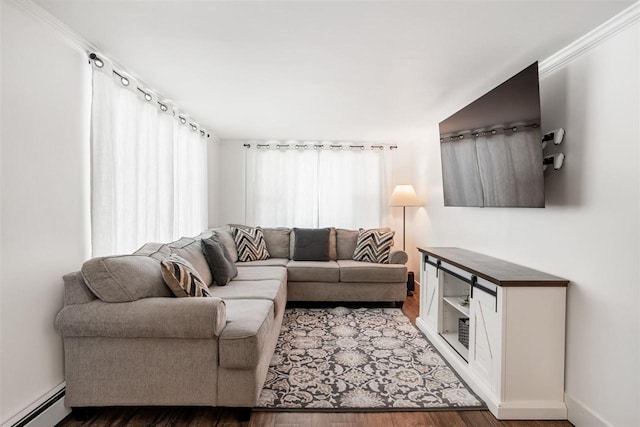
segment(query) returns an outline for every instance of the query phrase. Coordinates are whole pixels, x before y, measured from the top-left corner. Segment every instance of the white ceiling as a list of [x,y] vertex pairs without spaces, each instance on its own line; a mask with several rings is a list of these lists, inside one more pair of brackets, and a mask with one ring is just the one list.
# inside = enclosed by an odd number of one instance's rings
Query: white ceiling
[[422,139],[431,126],[536,60],[543,60],[627,7],[633,1],[454,1],[374,2],[164,1],[66,0],[35,0],[40,5],[167,98],[172,100],[223,139],[291,139],[394,142]]

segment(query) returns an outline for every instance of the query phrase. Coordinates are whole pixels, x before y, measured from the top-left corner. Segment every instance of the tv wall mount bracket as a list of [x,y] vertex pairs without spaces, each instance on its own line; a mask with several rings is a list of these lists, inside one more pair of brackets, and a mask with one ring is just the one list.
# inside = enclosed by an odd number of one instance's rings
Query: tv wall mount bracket
[[[558,128],[547,133],[543,135],[541,142],[543,151],[549,143],[549,142],[553,142],[553,145],[560,145],[562,142],[566,131],[562,128]],[[549,165],[553,165],[553,170],[559,170],[563,165],[565,157],[564,153],[557,153],[544,156],[543,161],[543,170],[546,170]]]

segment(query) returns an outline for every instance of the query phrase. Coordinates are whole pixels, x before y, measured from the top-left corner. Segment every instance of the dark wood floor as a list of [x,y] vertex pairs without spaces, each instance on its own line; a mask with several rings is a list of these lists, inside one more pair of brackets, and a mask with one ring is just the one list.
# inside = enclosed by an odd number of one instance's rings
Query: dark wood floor
[[[72,414],[57,425],[63,427],[103,427],[136,426],[142,427],[153,426],[162,427],[213,426],[226,427],[249,426],[280,427],[382,427],[505,427],[571,427],[571,423],[564,421],[497,421],[489,411],[453,411],[407,412],[352,413],[271,412],[253,412],[249,422],[240,422],[241,412],[231,409],[219,408],[133,407],[129,408],[97,408],[92,418],[84,422],[76,421]],[[419,293],[415,291],[413,296],[407,298],[403,310],[414,324],[419,312]]]

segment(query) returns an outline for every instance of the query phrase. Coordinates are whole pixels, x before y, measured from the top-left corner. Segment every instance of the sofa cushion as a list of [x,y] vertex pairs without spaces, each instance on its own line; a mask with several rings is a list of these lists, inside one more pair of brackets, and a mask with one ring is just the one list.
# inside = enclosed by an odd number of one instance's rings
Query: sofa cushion
[[160,261],[150,257],[139,255],[122,255],[120,256],[98,257],[86,261],[81,268],[81,273],[88,288],[101,300],[107,302],[128,302],[151,297],[167,297],[172,295],[164,282],[161,271]]
[[[257,365],[266,343],[271,335],[280,333],[278,329],[274,327],[274,305],[272,301],[264,299],[229,299],[225,301],[227,324],[220,334],[219,343],[219,365],[224,368],[245,369],[255,368]],[[226,288],[218,288],[221,290]]]
[[268,258],[270,259],[263,260],[243,262],[237,262],[236,265],[239,269],[247,267],[266,266],[285,266],[289,263],[289,258]]
[[336,229],[336,240],[337,258],[338,260],[345,259],[352,259],[355,249],[357,242],[358,234],[358,230]]
[[230,256],[230,259],[234,262],[238,261],[237,247],[236,246],[235,240],[231,231],[229,228],[220,228],[218,229],[212,229],[215,235],[219,237],[220,241],[224,244]]
[[279,258],[289,258],[290,242],[290,237],[291,229],[283,227],[279,227],[277,228],[264,228],[262,229],[268,253],[270,257]]
[[215,287],[210,288],[212,295],[221,297],[223,299],[268,299],[273,301],[277,312],[285,309],[287,298],[287,269],[283,266],[241,266],[243,265],[269,261],[269,260],[244,263],[239,263],[238,276],[223,288]]
[[224,286],[232,279],[237,276],[238,272],[234,262],[231,261],[230,256],[226,248],[221,242],[217,236],[211,236],[213,237],[201,240],[202,249],[206,260],[209,266],[213,276],[213,282],[219,286]]
[[168,244],[168,245],[171,250],[171,254],[175,254],[181,257],[190,263],[195,269],[203,280],[207,288],[212,282],[212,276],[211,271],[205,258],[202,250],[200,240],[194,238],[184,237],[176,241]]
[[147,243],[133,253],[136,255],[147,256],[161,261],[170,255],[170,247],[166,244],[149,242],[151,243]]
[[341,302],[351,301],[366,302],[384,302],[404,301],[406,297],[406,281],[394,283],[371,283],[367,282],[349,283],[348,284],[341,282],[336,283],[314,282],[292,282],[288,283],[287,292],[287,299],[292,302],[296,301]]
[[329,261],[329,244],[330,228],[311,229],[301,228],[293,228],[294,236],[294,250],[292,259],[298,261]]
[[340,268],[340,281],[355,283],[359,282],[378,283],[393,283],[406,282],[407,278],[407,269],[405,265],[397,264],[382,264],[349,260],[338,260],[337,262]]
[[64,286],[64,305],[84,304],[97,299],[96,295],[88,287],[80,271],[76,271],[63,276]]
[[361,230],[359,232],[356,248],[353,257],[354,260],[375,263],[389,263],[389,255],[391,247],[393,244],[393,236],[396,233],[392,231],[386,232],[378,230]]
[[176,297],[209,297],[210,295],[207,286],[196,270],[188,261],[176,254],[173,254],[161,262],[161,269],[164,280],[167,285]]
[[329,245],[329,259],[332,260],[337,260],[337,242],[336,229],[333,227],[330,228]]
[[275,313],[285,309],[287,298],[287,286],[286,281],[276,280],[242,281],[233,280],[227,286],[223,287],[212,286],[210,289],[212,296],[218,297],[225,301],[245,299],[252,300],[268,300],[273,302],[275,307]]
[[232,227],[232,231],[236,245],[238,254],[238,261],[243,262],[260,260],[264,260],[270,258],[270,255],[266,247],[266,244],[262,230],[260,227],[252,228],[242,228]]
[[214,231],[210,229],[209,229],[201,232],[201,233],[194,237],[195,240],[201,240],[205,239],[210,238],[214,235]]
[[287,271],[285,267],[279,266],[260,266],[256,267],[242,267],[238,268],[238,274],[233,281],[279,280],[286,282],[287,278]]
[[218,297],[224,300],[233,299],[246,299],[250,300],[254,299],[275,301],[281,288],[285,286],[285,282],[277,280],[272,280],[240,281],[234,280],[224,287],[211,286],[209,290],[212,296]]
[[340,274],[339,271],[339,267],[336,261],[300,261],[290,260],[287,265],[287,271],[288,281],[306,281],[329,282],[338,282]]

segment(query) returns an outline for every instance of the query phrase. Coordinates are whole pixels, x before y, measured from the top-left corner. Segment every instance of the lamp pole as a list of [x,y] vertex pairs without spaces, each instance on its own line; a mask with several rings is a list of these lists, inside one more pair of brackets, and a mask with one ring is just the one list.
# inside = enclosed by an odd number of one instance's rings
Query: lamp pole
[[[406,206],[423,206],[424,204],[417,196],[412,185],[406,184],[400,184],[395,186],[389,201],[389,206],[402,207],[403,209],[403,250],[406,254]],[[413,294],[411,292],[414,288],[414,273],[409,271],[407,273],[407,295],[410,296]]]
[[406,251],[406,206],[403,206],[403,251],[407,252]]

